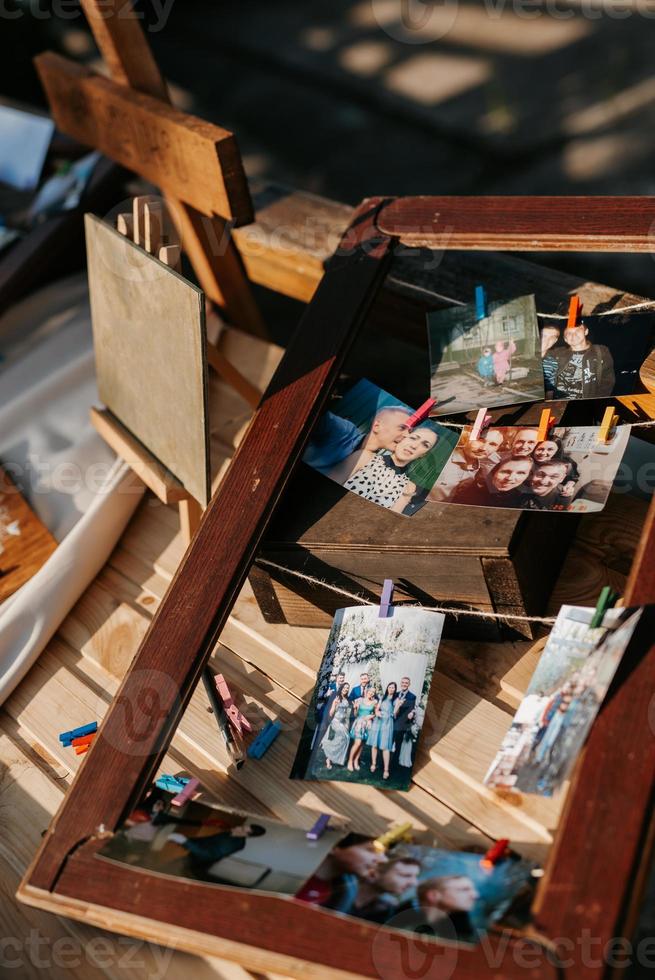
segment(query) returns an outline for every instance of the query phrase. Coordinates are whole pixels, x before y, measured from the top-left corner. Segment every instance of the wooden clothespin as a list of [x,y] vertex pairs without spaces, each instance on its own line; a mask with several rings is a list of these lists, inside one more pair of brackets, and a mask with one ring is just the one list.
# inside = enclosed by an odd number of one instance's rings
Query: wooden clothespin
[[97,732],[98,725],[97,720],[88,724],[66,732],[60,733],[58,737],[60,741],[66,747],[70,746],[74,739]]
[[428,417],[431,410],[437,403],[436,399],[430,398],[419,407],[407,420],[406,424],[408,428],[413,428]]
[[605,411],[598,434],[598,441],[603,444],[609,443],[611,439],[611,432],[618,421],[618,416],[615,412],[614,407],[610,406]]
[[550,430],[555,424],[555,420],[551,413],[550,409],[544,409],[541,414],[538,432],[538,441],[540,442],[546,440]]
[[568,315],[567,327],[574,327],[577,325],[579,317],[582,311],[582,305],[578,296],[576,295],[571,297],[569,306]]
[[90,748],[90,744],[85,744],[83,745],[78,745],[74,747],[75,755],[82,755],[86,753]]
[[321,837],[327,828],[330,820],[330,814],[321,814],[312,828],[305,833],[308,840],[316,841]]
[[200,784],[200,780],[194,777],[189,780],[171,802],[175,806],[182,806],[192,798],[198,791]]
[[189,777],[176,776],[164,774],[158,778],[155,783],[156,787],[157,787],[168,792],[180,793],[184,788],[186,784],[190,781]]
[[482,285],[476,285],[475,291],[476,319],[479,321],[487,317],[487,304],[486,291]]
[[389,615],[389,609],[393,599],[393,591],[394,587],[393,580],[389,579],[384,579],[379,611],[379,618],[387,618]]
[[509,839],[499,839],[486,853],[480,862],[481,867],[492,868],[509,855],[510,851],[509,844]]
[[215,684],[224,706],[226,715],[232,726],[235,728],[239,735],[243,735],[243,728],[252,732],[252,726],[236,705],[229,688],[222,673],[215,676]]
[[384,852],[394,844],[402,840],[408,842],[412,840],[412,824],[407,822],[392,828],[375,840],[373,845],[376,850],[380,852]]
[[589,628],[596,628],[602,626],[606,611],[615,605],[619,595],[613,591],[610,586],[605,586],[601,591]]
[[492,418],[491,414],[488,414],[485,408],[481,408],[478,412],[469,436],[471,441],[479,439],[483,431],[489,424]]
[[281,731],[281,724],[277,721],[269,721],[265,727],[260,731],[256,738],[250,745],[247,750],[247,755],[252,758],[260,759],[268,750]]
[[90,745],[95,738],[97,733],[91,733],[86,735],[77,737],[73,739],[71,743],[74,748],[85,745]]

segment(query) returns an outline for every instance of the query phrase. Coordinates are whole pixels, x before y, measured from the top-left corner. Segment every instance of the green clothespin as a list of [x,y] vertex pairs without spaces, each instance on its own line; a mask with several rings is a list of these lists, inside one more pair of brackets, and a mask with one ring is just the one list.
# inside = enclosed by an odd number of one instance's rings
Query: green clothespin
[[590,628],[596,628],[602,626],[606,611],[614,606],[618,598],[618,594],[613,591],[610,586],[605,586],[601,591],[594,614],[591,621]]

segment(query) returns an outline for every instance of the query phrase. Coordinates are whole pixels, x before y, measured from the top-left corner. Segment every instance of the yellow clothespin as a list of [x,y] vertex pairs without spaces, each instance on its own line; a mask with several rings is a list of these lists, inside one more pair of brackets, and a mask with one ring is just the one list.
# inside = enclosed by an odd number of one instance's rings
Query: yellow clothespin
[[600,443],[607,444],[611,439],[611,431],[619,420],[614,410],[614,406],[610,406],[605,411],[598,434],[598,440]]
[[538,441],[541,442],[547,439],[550,429],[555,423],[555,419],[552,418],[550,409],[544,409],[541,414],[538,432]]
[[394,844],[400,841],[404,841],[408,842],[412,840],[412,824],[408,822],[392,828],[374,841],[374,846],[377,851],[384,852]]

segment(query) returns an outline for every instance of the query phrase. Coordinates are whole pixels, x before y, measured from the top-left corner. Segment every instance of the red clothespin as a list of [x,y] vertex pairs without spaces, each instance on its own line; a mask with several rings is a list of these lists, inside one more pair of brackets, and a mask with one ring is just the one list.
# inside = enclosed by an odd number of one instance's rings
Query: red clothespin
[[482,432],[489,424],[492,418],[491,414],[488,414],[485,408],[481,408],[478,412],[469,437],[471,441],[479,439]]
[[489,849],[480,863],[482,867],[488,868],[492,868],[510,854],[509,839],[500,839]]
[[182,790],[172,799],[171,803],[175,806],[181,806],[188,802],[197,792],[201,782],[195,777],[190,779],[184,786]]
[[215,676],[215,684],[224,706],[227,717],[240,736],[243,735],[243,727],[248,731],[252,731],[252,726],[239,709],[235,703],[229,688],[222,673]]
[[96,736],[96,733],[91,733],[84,736],[82,736],[73,739],[71,743],[73,747],[88,746],[93,741]]
[[605,411],[598,434],[598,441],[603,444],[610,443],[612,430],[615,426],[619,418],[616,414],[613,406],[609,406]]
[[555,425],[556,420],[551,414],[550,409],[544,409],[541,414],[538,432],[538,441],[541,442],[547,439],[551,428]]
[[389,579],[385,579],[384,581],[379,610],[379,618],[387,618],[389,615],[389,609],[393,599],[393,580]]
[[430,412],[437,403],[437,399],[430,398],[419,407],[407,420],[406,424],[408,428],[413,428],[428,417]]
[[582,311],[582,305],[578,296],[574,295],[570,301],[568,315],[567,327],[574,327],[577,325],[579,317]]

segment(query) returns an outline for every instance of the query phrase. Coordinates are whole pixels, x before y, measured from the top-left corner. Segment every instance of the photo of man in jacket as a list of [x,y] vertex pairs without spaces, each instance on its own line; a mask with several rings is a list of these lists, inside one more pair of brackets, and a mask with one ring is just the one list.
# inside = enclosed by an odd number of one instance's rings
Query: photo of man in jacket
[[608,347],[602,344],[593,344],[589,338],[589,328],[581,321],[574,326],[566,327],[563,336],[565,346],[551,348],[548,353],[557,363],[554,379],[554,398],[562,398],[573,399],[606,397],[612,395],[615,384],[615,374],[613,357]]

